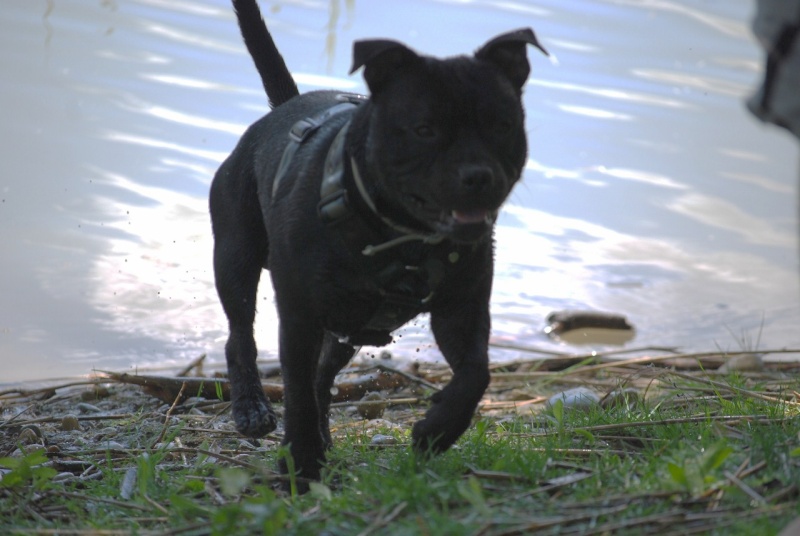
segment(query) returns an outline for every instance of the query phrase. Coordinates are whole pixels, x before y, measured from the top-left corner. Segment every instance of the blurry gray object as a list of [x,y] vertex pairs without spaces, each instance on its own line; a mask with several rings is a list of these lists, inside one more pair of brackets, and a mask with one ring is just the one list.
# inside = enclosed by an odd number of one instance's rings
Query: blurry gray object
[[758,90],[747,102],[748,109],[763,121],[772,123],[787,129],[800,139],[800,0],[757,0],[756,16],[753,22],[753,32],[766,53],[766,66],[763,83]]

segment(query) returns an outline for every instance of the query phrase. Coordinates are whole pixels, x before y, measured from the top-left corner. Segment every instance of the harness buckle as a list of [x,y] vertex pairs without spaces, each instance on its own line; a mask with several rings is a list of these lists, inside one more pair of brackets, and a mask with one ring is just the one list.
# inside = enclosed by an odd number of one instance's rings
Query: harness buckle
[[297,121],[291,128],[289,132],[289,137],[292,142],[301,143],[308,137],[308,135],[319,127],[321,123],[316,122],[311,118],[304,118],[304,119]]
[[347,195],[347,191],[342,189],[333,193],[319,202],[318,207],[318,215],[323,222],[328,225],[336,223],[352,215],[352,211],[350,210]]

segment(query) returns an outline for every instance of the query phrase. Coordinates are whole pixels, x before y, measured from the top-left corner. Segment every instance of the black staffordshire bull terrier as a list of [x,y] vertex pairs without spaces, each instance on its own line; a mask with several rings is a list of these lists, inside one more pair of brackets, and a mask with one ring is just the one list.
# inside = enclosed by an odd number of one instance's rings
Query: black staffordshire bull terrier
[[263,21],[256,0],[232,0],[242,35],[261,77],[273,111],[253,124],[215,175],[210,192],[216,286],[231,330],[225,349],[232,392],[232,410],[238,432],[249,437],[261,437],[277,428],[277,419],[263,392],[256,366],[257,352],[253,334],[257,287],[263,268],[270,270],[280,322],[280,360],[285,386],[284,444],[288,445],[298,476],[317,480],[331,441],[328,416],[333,380],[361,345],[383,345],[392,341],[391,332],[421,313],[428,312],[435,341],[454,372],[451,382],[434,396],[426,417],[413,427],[414,450],[434,454],[448,449],[470,425],[473,413],[488,384],[489,304],[493,273],[493,228],[498,210],[521,175],[527,152],[521,92],[530,70],[525,51],[528,43],[544,51],[529,28],[496,36],[471,56],[438,59],[418,54],[397,41],[367,40],[355,42],[352,72],[363,66],[370,97],[323,90],[300,94]]

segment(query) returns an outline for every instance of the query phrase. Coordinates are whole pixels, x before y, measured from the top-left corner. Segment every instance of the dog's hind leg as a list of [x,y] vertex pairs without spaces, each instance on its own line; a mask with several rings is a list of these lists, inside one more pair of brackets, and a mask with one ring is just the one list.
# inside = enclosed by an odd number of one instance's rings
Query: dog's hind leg
[[246,180],[237,184],[219,178],[226,174],[227,168],[224,164],[212,186],[210,198],[211,212],[214,235],[214,267],[216,287],[229,323],[229,336],[225,350],[231,389],[232,411],[237,431],[248,437],[261,437],[276,429],[277,419],[263,391],[256,363],[257,352],[253,331],[256,308],[256,295],[261,272],[268,254],[268,241],[255,195],[248,195]]
[[321,351],[316,385],[317,399],[320,416],[320,430],[325,448],[330,448],[332,443],[329,426],[329,408],[333,394],[332,390],[335,378],[341,369],[351,360],[357,349],[350,345],[338,341],[336,337],[330,333],[326,332]]

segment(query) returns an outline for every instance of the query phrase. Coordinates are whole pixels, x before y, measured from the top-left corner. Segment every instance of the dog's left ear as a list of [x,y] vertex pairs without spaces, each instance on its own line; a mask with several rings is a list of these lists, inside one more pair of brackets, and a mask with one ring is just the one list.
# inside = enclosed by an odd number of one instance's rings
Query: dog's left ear
[[530,73],[530,67],[528,61],[525,47],[529,44],[534,46],[548,56],[550,55],[538,41],[532,29],[525,28],[499,35],[488,42],[475,53],[476,58],[492,62],[500,68],[517,88],[522,88]]
[[364,78],[372,94],[379,91],[386,81],[398,71],[404,67],[420,61],[420,56],[400,42],[389,40],[362,40],[354,42],[353,48],[353,63],[349,73],[352,74],[360,68],[364,67]]

